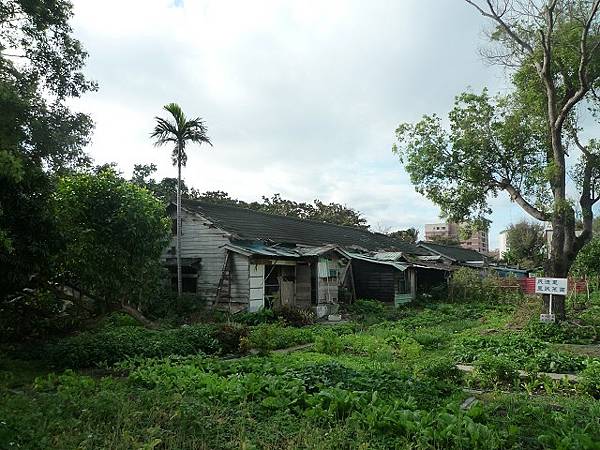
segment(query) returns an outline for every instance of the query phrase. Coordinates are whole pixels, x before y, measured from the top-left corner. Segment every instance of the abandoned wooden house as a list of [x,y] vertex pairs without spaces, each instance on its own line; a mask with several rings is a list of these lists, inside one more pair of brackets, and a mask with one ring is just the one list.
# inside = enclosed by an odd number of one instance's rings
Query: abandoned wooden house
[[[235,312],[242,310],[255,311],[265,307],[284,305],[314,309],[318,316],[329,314],[339,302],[352,302],[355,298],[369,298],[397,304],[415,299],[420,287],[419,280],[444,282],[446,269],[417,260],[420,256],[432,255],[425,250],[380,233],[373,233],[362,229],[263,213],[245,208],[190,200],[182,200],[182,241],[183,291],[196,293],[217,307]],[[164,254],[164,261],[175,279],[175,238]],[[168,210],[175,223],[175,204],[170,204]]]

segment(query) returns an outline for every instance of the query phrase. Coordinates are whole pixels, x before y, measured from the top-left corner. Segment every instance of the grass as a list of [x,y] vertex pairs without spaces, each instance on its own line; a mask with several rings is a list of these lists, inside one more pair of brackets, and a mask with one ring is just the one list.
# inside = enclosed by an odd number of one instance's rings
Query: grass
[[[600,402],[574,385],[538,379],[514,380],[510,372],[537,363],[571,365],[576,372],[594,360],[594,355],[575,355],[568,345],[550,343],[536,337],[528,326],[526,305],[447,305],[413,306],[389,313],[365,304],[359,312],[361,323],[291,328],[274,325],[251,326],[244,345],[255,345],[262,354],[231,360],[200,354],[129,358],[110,367],[111,375],[102,377],[82,371],[51,372],[44,363],[2,358],[0,373],[0,448],[56,449],[204,449],[313,448],[317,449],[450,448],[565,448],[600,448]],[[470,394],[462,389],[469,385],[486,389],[472,408],[463,411],[460,406]],[[268,353],[272,349],[315,340],[315,346],[293,353]],[[453,365],[467,358],[481,370],[469,376],[457,372]],[[556,359],[553,352],[558,344],[561,348],[561,359]]]

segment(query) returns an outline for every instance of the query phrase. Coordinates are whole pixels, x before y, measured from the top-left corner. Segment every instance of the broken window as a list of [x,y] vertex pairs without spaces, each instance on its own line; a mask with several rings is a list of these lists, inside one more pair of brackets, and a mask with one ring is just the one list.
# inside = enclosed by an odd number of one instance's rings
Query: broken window
[[[182,291],[185,293],[197,293],[197,284],[198,270],[194,267],[186,266],[182,266]],[[177,275],[177,271],[176,267],[169,267],[170,276],[171,280],[171,288],[176,292],[178,288],[177,284],[178,280]]]

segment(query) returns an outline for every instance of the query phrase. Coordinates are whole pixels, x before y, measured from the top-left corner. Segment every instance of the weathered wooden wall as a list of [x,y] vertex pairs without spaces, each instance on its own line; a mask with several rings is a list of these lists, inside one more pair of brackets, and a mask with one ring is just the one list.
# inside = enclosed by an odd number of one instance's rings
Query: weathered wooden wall
[[[339,298],[340,277],[346,264],[337,253],[331,252],[319,258],[317,272],[317,294],[318,304],[337,303]],[[334,271],[336,275],[331,277],[330,271]]]
[[[216,300],[217,289],[222,273],[226,250],[222,247],[230,242],[226,232],[216,227],[208,221],[198,215],[183,211],[182,216],[182,244],[181,254],[182,258],[201,258],[201,265],[198,275],[198,294],[210,304]],[[231,282],[231,302],[237,309],[247,306],[249,301],[249,266],[247,257],[237,254],[232,254],[230,278]],[[169,246],[163,254],[163,258],[170,256],[168,252],[176,246],[174,236]]]
[[394,272],[397,270],[390,266],[386,266],[379,264],[374,264],[356,259],[352,261],[354,279],[357,299],[373,299],[388,302],[394,302],[395,294],[395,281]]
[[296,293],[295,298],[296,306],[300,308],[306,309],[311,307],[311,265],[308,263],[298,263],[296,266]]

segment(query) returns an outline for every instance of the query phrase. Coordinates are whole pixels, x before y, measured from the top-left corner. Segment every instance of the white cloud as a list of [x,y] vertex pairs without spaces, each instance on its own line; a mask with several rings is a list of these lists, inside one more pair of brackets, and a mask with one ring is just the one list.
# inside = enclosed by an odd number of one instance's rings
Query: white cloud
[[[477,54],[483,22],[467,5],[448,0],[358,1],[202,1],[144,0],[76,0],[73,26],[89,53],[88,75],[100,83],[100,91],[76,102],[78,108],[92,114],[97,126],[90,152],[99,163],[114,161],[128,174],[135,163],[157,163],[160,177],[174,175],[168,149],[155,149],[149,139],[154,116],[161,114],[161,106],[174,100],[190,115],[204,117],[215,148],[190,146],[188,164],[184,172],[187,184],[202,190],[222,190],[247,201],[278,192],[297,201],[323,200],[340,202],[361,210],[373,225],[420,228],[423,223],[435,220],[439,209],[415,192],[392,150],[393,131],[399,122],[417,120],[422,114],[436,112],[443,116],[450,108],[455,95],[470,85],[476,90],[487,84],[494,90],[503,84],[498,72],[484,65]],[[493,217],[500,223],[506,223],[506,217]]]

